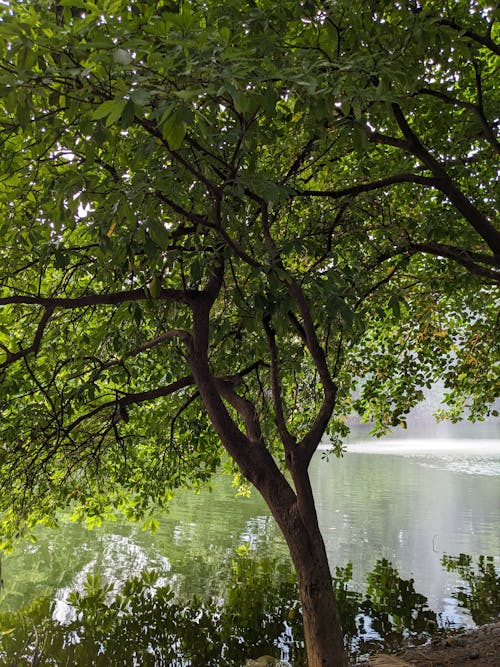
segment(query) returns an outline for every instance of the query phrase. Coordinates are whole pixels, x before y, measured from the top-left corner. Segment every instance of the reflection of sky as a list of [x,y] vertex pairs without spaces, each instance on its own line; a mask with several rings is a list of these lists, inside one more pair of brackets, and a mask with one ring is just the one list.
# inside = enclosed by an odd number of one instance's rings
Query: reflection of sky
[[[500,473],[500,439],[482,439],[474,440],[465,438],[457,440],[453,439],[440,440],[442,439],[418,438],[420,439],[392,439],[374,440],[360,439],[347,445],[347,452],[384,455],[386,454],[411,457],[423,465],[436,465],[440,462],[443,467],[459,472],[496,475]],[[322,445],[320,449],[328,449],[328,445]]]
[[[353,453],[377,454],[382,455],[386,454],[410,457],[419,465],[467,474],[480,475],[500,476],[500,439],[481,439],[475,440],[464,438],[459,440],[451,439],[419,439],[363,440],[359,440],[347,445],[347,451]],[[323,445],[321,449],[328,449],[328,445]]]
[[[473,423],[467,421],[454,423],[448,421],[438,422],[427,413],[422,413],[417,416],[413,415],[408,416],[406,429],[399,426],[393,427],[389,433],[379,440],[386,442],[393,440],[409,440],[413,441],[423,439],[433,440],[435,442],[450,440],[456,441],[467,439],[476,441],[492,439],[497,441],[500,437],[500,418]],[[370,434],[373,424],[356,422],[351,425],[351,432],[348,438],[348,442],[356,442],[370,439]],[[375,444],[379,439],[373,438],[372,440]]]
[[158,569],[165,573],[169,572],[171,568],[168,559],[157,554],[148,553],[130,537],[116,534],[105,534],[100,541],[99,549],[95,554],[75,575],[68,584],[58,589],[55,593],[55,604],[52,618],[61,622],[68,622],[74,618],[74,610],[66,602],[70,591],[83,591],[88,576],[96,572],[100,573],[102,583],[110,583],[114,586],[111,595],[117,592],[125,583],[127,579],[140,574],[145,569]]

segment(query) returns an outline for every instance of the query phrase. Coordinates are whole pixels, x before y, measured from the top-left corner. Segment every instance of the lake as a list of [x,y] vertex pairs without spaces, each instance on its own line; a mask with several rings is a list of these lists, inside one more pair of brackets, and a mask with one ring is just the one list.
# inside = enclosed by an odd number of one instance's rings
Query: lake
[[[369,440],[360,429],[350,440],[344,458],[326,457],[327,450],[317,452],[310,468],[320,522],[332,568],[352,562],[355,587],[361,588],[366,576],[379,558],[388,558],[404,578],[413,578],[416,591],[428,597],[430,606],[454,624],[473,624],[450,595],[459,581],[456,574],[445,571],[441,564],[441,556],[463,554],[500,556],[500,431],[497,423],[470,427],[437,426],[402,432],[380,440]],[[237,499],[229,477],[217,476],[211,490],[195,494],[186,490],[179,493],[154,536],[134,525],[111,523],[90,532],[78,524],[66,523],[59,530],[39,529],[35,544],[24,542],[15,553],[2,557],[2,574],[5,585],[0,595],[0,611],[12,611],[23,608],[36,597],[50,595],[57,601],[54,616],[63,621],[71,611],[65,602],[69,590],[82,588],[87,573],[97,571],[116,586],[144,568],[158,568],[180,598],[189,599],[194,595],[222,595],[236,547],[245,546],[259,555],[287,559],[286,547],[260,496]]]

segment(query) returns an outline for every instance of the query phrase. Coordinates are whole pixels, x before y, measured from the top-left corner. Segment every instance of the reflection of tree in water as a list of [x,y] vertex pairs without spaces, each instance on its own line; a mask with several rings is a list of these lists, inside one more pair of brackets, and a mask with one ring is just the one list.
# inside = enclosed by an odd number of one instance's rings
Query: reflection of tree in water
[[464,585],[457,588],[453,595],[457,599],[459,606],[467,610],[476,624],[481,625],[498,619],[500,615],[500,577],[494,563],[494,557],[480,555],[476,567],[473,562],[472,557],[466,554],[461,554],[455,557],[445,555],[442,559],[442,563],[448,571],[456,572],[464,580]]
[[[275,655],[297,666],[304,664],[303,633],[295,577],[288,563],[282,560],[253,558],[249,549],[242,547],[228,565],[228,578],[223,597],[206,599],[196,596],[187,603],[181,601],[156,573],[146,572],[127,581],[116,595],[111,596],[113,587],[102,581],[99,575],[88,575],[83,593],[73,592],[69,600],[76,612],[73,621],[61,626],[52,618],[53,604],[48,599],[38,600],[21,613],[0,614],[0,661],[11,665],[24,664],[146,665],[195,666],[242,665],[246,659],[265,654]],[[427,607],[427,599],[414,590],[413,580],[404,580],[386,559],[380,559],[368,576],[365,594],[351,590],[352,565],[336,569],[334,581],[347,640],[352,651],[359,654],[381,649],[392,650],[405,642],[418,643],[441,631],[438,616]],[[458,589],[455,595],[461,606],[468,609],[476,622],[488,622],[499,610],[499,580],[491,558],[481,556],[475,569],[471,557],[461,554],[458,558],[444,557],[443,565],[457,571],[467,583],[467,589]]]
[[[75,607],[77,619],[62,627],[52,620],[48,601],[41,601],[23,614],[0,615],[0,630],[13,630],[3,636],[0,661],[32,660],[33,655],[43,647],[44,656],[40,664],[125,665],[204,665],[241,665],[248,656],[280,652],[275,643],[281,642],[283,654],[296,658],[303,657],[301,621],[294,575],[289,565],[267,559],[256,561],[247,556],[243,553],[229,564],[229,575],[224,598],[203,600],[195,596],[188,604],[178,602],[169,586],[160,585],[156,574],[146,572],[126,582],[116,597],[109,599],[110,587],[103,583],[98,575],[88,577],[83,594],[73,592],[69,601]],[[38,628],[35,636],[32,631],[33,626]]]

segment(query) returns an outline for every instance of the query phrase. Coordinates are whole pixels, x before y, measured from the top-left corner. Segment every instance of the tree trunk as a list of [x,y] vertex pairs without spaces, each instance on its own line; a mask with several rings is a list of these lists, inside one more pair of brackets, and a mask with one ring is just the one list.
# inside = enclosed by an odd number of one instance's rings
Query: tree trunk
[[323,539],[318,525],[315,505],[308,503],[306,513],[300,507],[301,503],[299,499],[285,511],[286,503],[279,503],[279,494],[274,487],[271,498],[263,488],[261,492],[272,512],[287,542],[297,575],[303,617],[305,641],[309,667],[345,667],[349,664],[344,646],[341,622],[333,590],[331,575]]
[[304,633],[309,667],[346,666],[348,662],[343,641],[343,635],[340,617],[333,591],[331,575],[322,537],[319,533],[313,541],[309,535],[305,546],[296,537],[294,548],[290,547],[297,575],[301,602],[304,627]]

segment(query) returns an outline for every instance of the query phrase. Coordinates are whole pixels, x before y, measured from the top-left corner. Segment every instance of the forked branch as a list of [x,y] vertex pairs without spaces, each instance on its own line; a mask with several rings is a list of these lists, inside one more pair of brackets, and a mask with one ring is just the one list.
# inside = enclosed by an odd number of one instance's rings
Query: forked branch
[[6,353],[6,360],[0,365],[0,369],[5,368],[16,361],[22,358],[26,358],[28,355],[33,353],[36,357],[38,353],[42,342],[44,332],[54,310],[52,307],[46,307],[44,311],[36,330],[32,344],[28,347],[15,352],[10,351],[6,346],[2,345],[2,347]]

